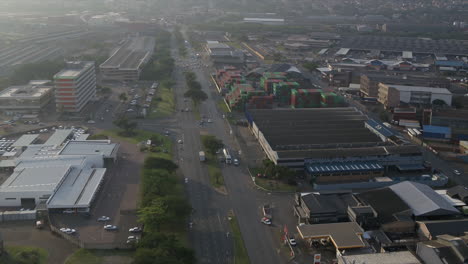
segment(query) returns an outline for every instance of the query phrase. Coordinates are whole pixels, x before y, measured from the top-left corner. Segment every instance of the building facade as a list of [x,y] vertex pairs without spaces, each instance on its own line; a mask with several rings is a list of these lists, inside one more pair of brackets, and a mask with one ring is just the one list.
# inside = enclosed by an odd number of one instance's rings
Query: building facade
[[391,85],[379,83],[378,101],[382,104],[387,108],[399,107],[401,103],[413,104],[418,105],[431,105],[437,101],[441,101],[447,105],[450,106],[452,102],[452,93],[445,88],[438,88],[415,86]]
[[53,98],[53,87],[50,80],[37,80],[33,81],[30,81],[29,84],[20,86],[12,86],[5,89],[0,92],[0,110],[7,115],[24,114],[38,114]]
[[84,61],[75,61],[71,62],[67,62],[66,68],[61,71],[54,76],[55,88],[55,95],[57,111],[64,112],[80,112],[90,100],[94,98],[96,94],[96,75],[94,62]]

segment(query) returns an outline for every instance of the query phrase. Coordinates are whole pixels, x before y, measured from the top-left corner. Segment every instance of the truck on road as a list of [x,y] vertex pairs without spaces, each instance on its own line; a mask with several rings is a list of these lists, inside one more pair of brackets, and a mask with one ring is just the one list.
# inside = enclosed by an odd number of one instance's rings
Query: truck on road
[[200,151],[199,154],[199,158],[201,162],[205,161],[206,159],[206,157],[204,151]]
[[232,159],[229,151],[226,147],[225,149],[224,147],[223,152],[226,164],[230,164],[232,163]]

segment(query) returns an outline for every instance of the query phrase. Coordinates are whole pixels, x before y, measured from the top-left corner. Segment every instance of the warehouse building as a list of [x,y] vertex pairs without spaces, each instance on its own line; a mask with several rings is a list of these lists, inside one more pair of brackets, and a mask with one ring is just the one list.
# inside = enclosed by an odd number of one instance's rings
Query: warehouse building
[[72,62],[67,62],[65,69],[54,75],[55,89],[55,98],[57,111],[62,112],[80,112],[96,95],[96,75],[94,62],[86,61],[74,61]]
[[423,169],[423,158],[420,149],[413,145],[397,145],[397,141],[392,132],[373,122],[368,122],[367,118],[354,108],[343,108],[295,109],[251,110],[246,111],[246,117],[250,125],[251,131],[259,142],[268,158],[276,164],[299,170],[305,170],[306,174],[316,183],[330,184],[335,183],[367,181],[382,176],[390,169],[402,171],[415,171]]
[[423,76],[407,75],[394,75],[374,74],[366,73],[361,75],[360,80],[360,90],[363,96],[368,97],[378,97],[379,83],[395,85],[416,86],[438,87],[441,88],[450,88],[450,80],[443,78],[431,78]]
[[53,100],[53,86],[50,80],[32,80],[27,85],[13,86],[6,88],[0,92],[0,111],[7,115],[26,114],[38,114]]
[[130,81],[138,81],[143,65],[148,62],[153,54],[155,45],[155,37],[141,36],[131,38],[125,41],[123,45],[116,50],[106,61],[99,66],[103,80]]
[[[106,160],[115,161],[119,145],[106,140],[76,141],[67,141],[69,130],[55,132],[47,142],[53,143],[53,145],[37,144],[26,146],[25,150],[18,156],[13,157],[9,160],[2,160],[2,164],[10,164],[12,173],[0,187],[0,207],[33,208],[37,205],[43,204],[50,210],[74,209],[83,212],[88,212],[95,197],[101,186],[106,173]],[[21,137],[17,146],[25,145],[21,142],[31,141],[32,137],[26,138]]]
[[445,88],[437,88],[416,86],[391,85],[379,83],[378,101],[382,104],[387,108],[399,107],[401,103],[411,104],[418,105],[429,105],[433,104],[438,101],[451,107],[452,101],[452,93]]
[[233,49],[228,45],[224,43],[221,43],[217,41],[211,41],[207,43],[205,48],[213,63],[220,65],[242,65],[244,62],[244,54],[242,51]]

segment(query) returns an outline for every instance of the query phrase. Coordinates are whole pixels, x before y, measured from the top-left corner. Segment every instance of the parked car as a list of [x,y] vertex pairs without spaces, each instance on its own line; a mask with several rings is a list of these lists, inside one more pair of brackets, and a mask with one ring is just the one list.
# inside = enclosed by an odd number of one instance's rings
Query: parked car
[[61,233],[62,232],[70,235],[75,233],[76,231],[75,229],[67,228],[60,228]]
[[261,220],[262,223],[267,225],[271,225],[272,223],[270,219],[266,217],[263,217]]
[[75,213],[75,211],[71,209],[67,209],[63,211],[63,213],[68,214]]
[[102,222],[111,220],[110,219],[110,217],[106,216],[102,216],[98,218],[97,221]]
[[183,144],[183,142],[180,138],[178,141],[178,144]]
[[233,162],[234,165],[237,166],[240,164],[239,160],[238,159],[234,159]]
[[104,229],[110,231],[117,230],[118,229],[117,226],[113,225],[106,225],[105,224]]
[[455,169],[454,168],[453,173],[458,176],[462,174],[459,170]]
[[137,227],[132,227],[134,228],[130,228],[129,231],[129,232],[134,233],[139,233],[143,230],[141,228]]

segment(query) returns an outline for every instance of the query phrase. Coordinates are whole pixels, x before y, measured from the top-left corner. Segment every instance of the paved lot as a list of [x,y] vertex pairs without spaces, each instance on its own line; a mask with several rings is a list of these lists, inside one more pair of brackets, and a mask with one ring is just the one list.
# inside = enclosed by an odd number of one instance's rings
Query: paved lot
[[[55,214],[50,217],[57,228],[64,227],[76,228],[77,232],[76,236],[83,242],[90,244],[112,244],[124,246],[129,235],[128,229],[137,225],[137,220],[136,213],[139,188],[138,184],[140,180],[140,169],[145,155],[139,151],[135,145],[127,142],[120,142],[119,159],[107,172],[105,181],[96,199],[95,204],[91,211],[91,217],[87,218],[80,215]],[[105,223],[96,221],[99,216],[108,216],[112,219],[106,224],[118,225],[119,231],[107,231],[103,229]]]
[[5,223],[0,224],[0,232],[2,235],[6,245],[27,246],[31,246],[43,248],[49,252],[48,264],[62,264],[68,256],[74,252],[78,248],[67,242],[62,239],[62,238],[55,235],[46,229],[39,230],[34,228],[34,223],[30,221],[23,221],[25,222]]

